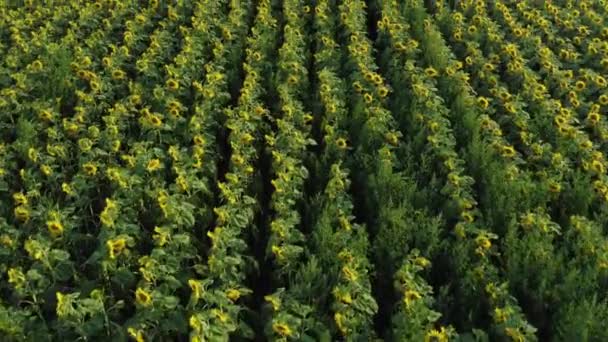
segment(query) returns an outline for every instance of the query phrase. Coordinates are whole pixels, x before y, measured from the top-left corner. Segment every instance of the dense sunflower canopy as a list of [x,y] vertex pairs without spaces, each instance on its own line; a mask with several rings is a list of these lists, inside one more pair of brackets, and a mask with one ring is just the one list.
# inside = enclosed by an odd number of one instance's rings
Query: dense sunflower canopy
[[608,341],[608,158],[608,80],[608,4],[603,0],[451,0],[4,0],[0,6],[0,341],[439,341]]

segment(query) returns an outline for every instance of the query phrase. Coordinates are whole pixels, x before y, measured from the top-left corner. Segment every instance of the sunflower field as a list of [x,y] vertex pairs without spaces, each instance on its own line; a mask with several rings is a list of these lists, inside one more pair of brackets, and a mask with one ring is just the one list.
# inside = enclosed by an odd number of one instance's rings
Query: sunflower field
[[608,155],[608,64],[608,2],[601,0],[434,0],[4,0],[0,6],[0,341],[480,341],[608,341]]

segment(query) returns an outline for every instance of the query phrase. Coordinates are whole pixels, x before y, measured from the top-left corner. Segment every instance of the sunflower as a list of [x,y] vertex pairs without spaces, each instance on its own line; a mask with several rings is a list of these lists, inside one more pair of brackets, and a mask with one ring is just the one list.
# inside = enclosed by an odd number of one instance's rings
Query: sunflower
[[229,289],[226,293],[227,298],[234,302],[238,300],[241,296],[241,292],[237,289]]
[[432,67],[429,67],[424,70],[424,71],[426,75],[430,77],[434,77],[438,76],[438,74],[437,70]]
[[188,279],[188,284],[190,288],[192,293],[192,297],[196,300],[200,299],[202,297],[204,290],[202,283],[200,281],[193,279]]
[[25,205],[29,204],[28,203],[28,199],[26,195],[21,192],[20,192],[12,194],[13,200],[16,206]]
[[593,126],[597,125],[597,124],[600,120],[600,114],[596,112],[592,112],[587,115],[587,121]]
[[458,41],[462,41],[463,37],[463,36],[461,31],[457,31],[453,33],[453,36],[454,40]]
[[123,252],[126,248],[126,239],[124,238],[116,238],[118,239],[109,240],[105,243],[108,249],[110,258],[114,259]]
[[167,88],[174,91],[179,89],[179,82],[174,79],[168,79],[166,82],[166,84]]
[[591,149],[593,147],[593,143],[588,139],[586,139],[581,142],[580,142],[579,146],[583,149]]
[[498,324],[504,323],[508,319],[509,315],[508,311],[506,309],[496,308],[495,307],[493,315],[494,321]]
[[117,69],[112,71],[112,78],[115,80],[122,80],[126,77],[126,73],[123,71],[119,69]]
[[88,162],[83,165],[83,169],[86,174],[90,176],[92,176],[96,175],[98,169],[95,163],[91,162]]
[[143,342],[145,341],[144,336],[142,330],[133,328],[134,327],[129,327],[127,330],[129,335],[137,342]]
[[343,266],[345,267],[342,267],[342,274],[350,281],[354,281],[358,279],[358,273],[354,270],[347,266]]
[[277,311],[280,309],[281,305],[281,299],[276,296],[270,295],[266,295],[264,298],[264,300],[270,304],[273,310],[273,311]]
[[334,320],[339,330],[342,335],[346,335],[348,332],[348,328],[345,321],[346,319],[342,313],[336,312],[334,315]]
[[443,326],[440,330],[432,329],[428,331],[425,335],[424,340],[424,342],[447,342],[449,339],[447,333],[447,332]]
[[501,154],[503,157],[510,158],[514,157],[516,154],[516,152],[513,146],[506,145],[501,147]]
[[393,132],[390,132],[386,133],[385,137],[388,143],[393,146],[397,146],[399,142],[399,138],[397,134]]
[[60,221],[54,220],[46,222],[47,226],[47,227],[49,231],[53,237],[56,237],[62,234],[64,230],[64,227]]
[[293,335],[293,332],[291,328],[285,323],[279,322],[275,322],[277,323],[273,323],[272,328],[274,332],[283,337],[289,337]]
[[151,159],[148,163],[146,167],[146,170],[149,172],[153,172],[161,168],[162,166],[162,162],[161,164],[160,160],[155,158],[156,159]]
[[16,289],[18,289],[22,288],[26,285],[27,281],[25,274],[22,272],[20,268],[10,268],[7,272],[8,277],[8,281],[11,285],[12,283]]
[[474,222],[475,219],[473,213],[465,210],[465,211],[462,212],[460,216],[465,222],[470,223]]
[[561,186],[559,182],[552,180],[549,182],[548,188],[550,192],[555,193],[559,193],[561,190]]
[[477,103],[482,107],[480,108],[484,109],[484,110],[488,108],[489,104],[489,102],[487,98],[483,97],[479,97],[477,100]]
[[476,237],[475,241],[478,247],[483,248],[481,249],[487,250],[491,248],[492,244],[490,240],[487,236],[483,235],[479,235],[481,236]]
[[577,91],[581,91],[585,89],[586,87],[586,83],[584,81],[580,80],[575,83],[575,88]]
[[162,119],[159,115],[155,114],[149,114],[151,115],[147,116],[147,120],[152,126],[157,127],[159,127],[163,124]]
[[404,304],[405,302],[406,307],[410,307],[412,303],[421,298],[422,297],[420,293],[414,290],[406,290],[403,299]]
[[594,160],[591,162],[590,169],[599,174],[604,174],[605,169],[604,165],[601,161],[597,160]]
[[138,287],[135,293],[135,297],[136,303],[142,306],[146,307],[151,305],[152,303],[152,296],[150,293],[143,289]]
[[378,94],[381,98],[385,98],[388,95],[389,91],[387,87],[383,86],[381,86],[378,90]]

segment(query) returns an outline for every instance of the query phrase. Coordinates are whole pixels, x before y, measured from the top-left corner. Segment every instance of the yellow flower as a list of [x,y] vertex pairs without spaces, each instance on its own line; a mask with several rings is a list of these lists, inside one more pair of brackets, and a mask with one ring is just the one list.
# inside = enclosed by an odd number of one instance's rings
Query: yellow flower
[[46,121],[52,121],[53,117],[53,113],[49,110],[41,110],[39,113],[39,118]]
[[347,144],[346,139],[342,138],[338,138],[336,141],[336,144],[339,149],[346,149],[348,145]]
[[123,252],[126,248],[126,239],[124,238],[116,238],[118,239],[109,240],[105,243],[108,249],[110,258],[114,259]]
[[424,339],[424,342],[447,342],[449,339],[447,333],[447,332],[443,326],[440,330],[433,329],[427,332]]
[[364,99],[365,103],[369,104],[372,103],[373,99],[373,96],[369,93],[365,93],[364,95]]
[[62,223],[56,220],[52,220],[54,221],[48,221],[46,222],[48,230],[53,237],[56,237],[62,234],[64,230]]
[[341,302],[345,304],[351,304],[353,300],[351,294],[348,292],[343,290],[335,289],[333,293],[336,298]]
[[505,327],[505,334],[510,337],[512,341],[517,342],[521,342],[525,341],[525,339],[522,333],[516,328],[507,327],[506,329]]
[[266,295],[264,298],[264,300],[270,303],[274,311],[278,311],[280,309],[281,305],[281,301],[278,297],[270,295]]
[[64,193],[65,192],[66,195],[70,196],[74,195],[74,188],[73,190],[71,185],[70,187],[70,184],[63,182],[65,183],[61,183],[61,191],[62,189]]
[[37,162],[38,158],[38,152],[33,148],[29,148],[28,151],[28,158],[33,162]]
[[12,238],[8,235],[6,234],[4,234],[0,236],[0,244],[1,244],[6,247],[11,248],[14,246],[14,242]]
[[437,70],[432,67],[429,67],[424,70],[426,75],[430,77],[436,77],[438,74]]
[[504,157],[511,158],[515,156],[516,154],[514,147],[506,145],[507,146],[501,146],[501,155]]
[[193,137],[193,141],[195,145],[199,146],[203,146],[205,144],[205,140],[204,136],[200,135],[196,135]]
[[383,86],[381,86],[378,90],[378,95],[382,98],[386,98],[384,97],[388,96],[389,91],[387,87]]
[[226,293],[226,295],[230,300],[234,302],[238,300],[240,298],[241,294],[241,292],[237,289],[229,289]]
[[580,142],[579,146],[583,149],[591,149],[593,147],[593,143],[588,139],[586,139],[581,142]]
[[397,134],[393,132],[390,132],[386,133],[385,137],[388,143],[393,146],[397,146],[399,143],[399,138]]
[[561,187],[560,183],[559,183],[555,181],[551,180],[550,182],[549,180],[549,191],[553,193],[558,193],[561,191]]
[[586,83],[584,81],[580,81],[580,80],[575,83],[575,87],[577,91],[581,91],[585,89],[586,87]]
[[30,217],[30,213],[29,209],[25,206],[24,205],[20,205],[14,209],[14,214],[17,220],[22,221],[20,222],[25,222],[29,221]]
[[504,108],[505,106],[506,111],[512,114],[516,113],[516,108],[514,104],[509,102],[510,103],[505,103]]
[[489,250],[492,245],[492,244],[489,238],[484,235],[479,235],[475,240],[475,241],[478,246],[479,247],[485,250]]
[[100,215],[100,220],[103,225],[110,228],[114,227],[115,222],[114,222],[116,214],[117,214],[117,207],[116,202],[110,199],[111,198],[106,198],[106,206]]
[[98,169],[96,164],[92,162],[88,162],[83,165],[83,169],[86,174],[90,176],[92,176],[96,175]]
[[347,266],[345,266],[342,268],[342,272],[345,277],[350,281],[354,281],[353,282],[358,279],[358,275],[356,271],[354,270],[353,270]]
[[200,281],[193,279],[188,279],[188,284],[191,289],[192,293],[192,297],[196,300],[200,299],[201,298],[204,291],[202,284]]
[[431,263],[429,260],[423,257],[416,257],[414,261],[415,264],[423,268],[427,268]]
[[602,162],[598,160],[593,160],[590,167],[595,172],[599,174],[604,174],[605,168]]
[[403,301],[408,308],[410,307],[412,303],[421,298],[421,297],[420,293],[414,290],[406,290],[403,299]]
[[176,80],[172,79],[170,79],[166,81],[166,86],[171,90],[175,90],[179,89],[179,84]]
[[193,316],[190,317],[189,322],[190,327],[192,327],[195,332],[200,333],[202,330],[202,325],[197,317],[193,315]]
[[32,69],[36,71],[42,70],[43,66],[43,63],[39,60],[35,60],[31,65]]
[[274,245],[271,248],[272,253],[274,254],[277,259],[282,260],[285,258],[283,250],[281,247]]
[[148,163],[146,167],[146,169],[148,172],[152,172],[157,170],[161,168],[162,166],[162,165],[159,159],[151,159]]
[[140,329],[136,329],[132,327],[129,327],[128,330],[128,334],[137,342],[143,342],[145,341],[143,333]]
[[45,164],[43,165],[41,165],[40,168],[41,172],[46,176],[50,176],[52,173],[52,168],[49,166]]
[[341,313],[337,312],[334,315],[334,320],[336,324],[342,335],[346,335],[348,333],[348,329],[346,326],[345,317]]
[[494,321],[498,324],[505,323],[509,316],[507,309],[495,308],[493,313]]
[[135,106],[141,104],[141,96],[136,94],[132,95],[128,98],[129,103],[133,106]]
[[135,297],[136,303],[142,306],[147,307],[151,305],[152,303],[152,296],[150,293],[143,289],[138,287],[135,293]]
[[483,64],[483,70],[487,72],[491,72],[495,70],[495,65],[489,62]]
[[147,119],[150,124],[155,127],[160,127],[162,124],[162,117],[156,114],[151,114],[147,116]]
[[8,282],[13,285],[16,289],[20,289],[24,287],[26,283],[26,278],[20,268],[10,268],[7,273],[8,275]]
[[382,77],[378,74],[374,74],[373,79],[372,78],[373,83],[377,85],[378,86],[382,84],[383,82]]
[[275,322],[277,323],[273,323],[272,327],[273,331],[283,337],[289,337],[293,335],[293,331],[291,329],[287,324],[279,322]]
[[463,211],[460,216],[464,221],[468,223],[472,223],[475,219],[472,213],[473,212],[467,211]]
[[590,112],[587,117],[587,121],[593,126],[597,125],[597,124],[600,120],[600,114],[596,112]]
[[216,309],[212,309],[212,315],[216,317],[220,322],[225,323],[229,321],[231,317],[224,312],[220,310]]
[[57,291],[56,294],[57,303],[56,308],[56,313],[58,317],[64,317],[70,314],[71,311],[73,310],[71,302],[69,300],[68,296],[65,295],[60,292]]
[[489,105],[489,100],[484,97],[479,97],[477,100],[478,104],[484,109],[487,109]]
[[603,94],[599,96],[599,102],[600,104],[606,106],[604,105],[608,105],[608,95],[604,94]]
[[112,78],[115,80],[122,80],[126,77],[126,73],[124,71],[117,69],[113,71],[112,72]]
[[28,204],[28,200],[26,195],[21,192],[19,192],[14,194],[13,195],[13,200],[16,206],[20,206],[22,205],[24,206]]
[[94,92],[98,92],[101,88],[101,84],[96,80],[91,80],[90,83],[91,90]]

